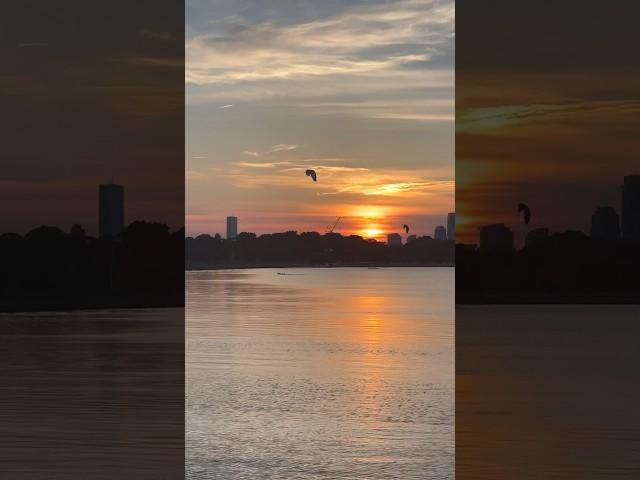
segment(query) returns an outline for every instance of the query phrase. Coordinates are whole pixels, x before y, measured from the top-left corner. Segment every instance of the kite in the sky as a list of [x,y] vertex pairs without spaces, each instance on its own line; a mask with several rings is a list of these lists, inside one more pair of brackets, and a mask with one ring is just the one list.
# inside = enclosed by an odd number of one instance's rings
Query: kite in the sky
[[525,224],[529,224],[531,216],[531,211],[529,207],[525,204],[523,203],[519,203],[517,207],[517,211],[520,213],[523,213],[523,217],[524,221]]
[[410,229],[409,230],[409,226],[405,224],[403,226],[404,231],[405,229],[406,234],[408,234]]
[[315,171],[316,170],[308,169],[305,172],[306,176],[310,176],[315,183],[317,180],[317,175]]

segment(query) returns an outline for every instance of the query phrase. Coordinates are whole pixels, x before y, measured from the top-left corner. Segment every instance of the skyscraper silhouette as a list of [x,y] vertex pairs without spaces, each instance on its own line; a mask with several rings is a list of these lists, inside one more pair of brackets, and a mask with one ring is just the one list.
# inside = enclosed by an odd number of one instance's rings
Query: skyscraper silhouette
[[238,218],[234,216],[228,216],[226,220],[226,238],[229,239],[235,239],[237,236],[237,234]]
[[434,239],[437,240],[447,240],[447,231],[444,226],[440,226],[435,227],[434,234]]
[[448,240],[455,241],[455,214],[456,213],[452,212],[447,214],[447,238]]
[[115,236],[121,233],[124,227],[124,186],[113,184],[99,184],[99,237],[110,236]]
[[624,176],[624,182],[622,188],[622,207],[621,211],[622,217],[622,235],[624,239],[636,240],[640,240],[640,175]]
[[395,233],[392,233],[387,235],[387,244],[390,246],[401,246],[402,244],[402,238],[399,234]]

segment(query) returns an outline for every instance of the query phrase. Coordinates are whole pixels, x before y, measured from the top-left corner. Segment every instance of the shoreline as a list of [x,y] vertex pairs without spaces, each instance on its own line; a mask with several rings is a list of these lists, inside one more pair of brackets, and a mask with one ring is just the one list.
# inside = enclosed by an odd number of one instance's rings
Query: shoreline
[[509,305],[514,306],[559,305],[640,305],[640,297],[632,295],[625,295],[619,296],[603,294],[599,295],[556,295],[558,296],[538,295],[513,295],[498,297],[469,297],[457,295],[455,303],[456,306],[494,306]]
[[282,263],[264,264],[213,264],[185,265],[185,272],[193,271],[220,270],[260,269],[291,268],[289,269],[308,268],[366,268],[370,269],[387,268],[414,268],[418,267],[443,268],[453,268],[456,264],[439,264],[417,263],[386,263],[382,264],[373,262],[374,263],[345,263],[323,264],[288,264]]
[[39,298],[27,297],[8,299],[0,299],[0,314],[62,312],[89,310],[113,310],[171,308],[184,308],[184,296],[168,295],[164,296],[154,295],[142,295],[138,297],[124,296],[90,296],[80,293],[76,296],[70,296],[67,292],[66,297],[56,297],[44,296]]

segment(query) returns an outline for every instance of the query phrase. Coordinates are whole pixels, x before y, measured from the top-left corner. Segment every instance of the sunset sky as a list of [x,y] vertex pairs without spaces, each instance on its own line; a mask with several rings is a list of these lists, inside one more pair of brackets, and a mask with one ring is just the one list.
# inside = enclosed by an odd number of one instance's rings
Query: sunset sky
[[4,5],[0,25],[3,37],[0,48],[3,61],[0,67],[0,101],[4,118],[0,154],[3,168],[0,177],[0,232],[24,233],[43,224],[68,230],[77,222],[91,235],[97,234],[98,206],[98,184],[115,180],[125,186],[125,218],[127,223],[137,220],[161,221],[178,230],[184,225],[183,138],[184,111],[183,52],[184,20],[182,6],[177,3],[156,0],[93,2],[66,0],[62,2],[11,2]]
[[[517,244],[521,245],[528,229],[547,226],[553,232],[569,229],[589,231],[591,215],[597,206],[612,206],[620,213],[620,189],[624,175],[640,174],[640,90],[640,63],[631,50],[638,42],[637,16],[628,13],[639,8],[637,3],[623,2],[626,8],[603,8],[596,2],[583,2],[578,9],[575,2],[530,2],[523,4],[506,0],[485,3],[467,0],[457,8],[456,95],[456,186],[458,241],[477,243],[478,226],[502,221],[515,231]],[[526,202],[533,211],[530,225],[525,227],[517,210],[517,202]]]
[[[226,215],[239,216],[239,230],[260,233],[289,230],[323,232],[339,216],[344,217],[336,231],[380,238],[391,232],[400,232],[404,222],[412,226],[412,233],[432,235],[435,225],[446,224],[446,214],[454,208],[454,3],[449,0],[347,1],[237,0],[189,0],[186,13],[186,234],[224,233]],[[308,167],[318,171],[317,184],[303,173]]]

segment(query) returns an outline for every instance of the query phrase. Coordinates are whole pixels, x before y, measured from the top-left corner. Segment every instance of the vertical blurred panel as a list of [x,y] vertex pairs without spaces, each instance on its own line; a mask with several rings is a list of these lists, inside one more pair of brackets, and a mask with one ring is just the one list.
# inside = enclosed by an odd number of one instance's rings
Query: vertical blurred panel
[[456,119],[456,208],[458,217],[456,255],[456,472],[458,479],[637,478],[640,470],[639,425],[635,412],[640,396],[637,385],[638,343],[640,243],[636,234],[640,208],[638,193],[640,142],[640,63],[633,50],[639,41],[637,2],[533,1],[520,2],[461,0],[457,2]]
[[114,1],[104,2],[27,0],[0,5],[0,105],[2,113],[0,204],[0,477],[15,479],[58,479],[93,478],[178,479],[184,476],[184,64],[184,2],[172,0]]

